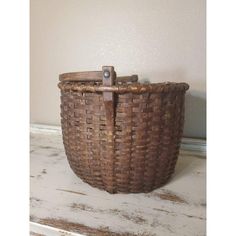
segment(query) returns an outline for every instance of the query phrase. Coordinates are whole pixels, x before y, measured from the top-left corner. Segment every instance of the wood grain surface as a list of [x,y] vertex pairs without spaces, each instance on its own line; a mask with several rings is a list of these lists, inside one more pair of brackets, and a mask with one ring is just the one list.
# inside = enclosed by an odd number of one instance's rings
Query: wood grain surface
[[[31,226],[31,235],[89,235],[142,236],[162,235],[189,236],[193,235],[200,236],[205,235],[206,215],[206,194],[205,190],[206,168],[206,160],[190,154],[180,156],[177,164],[175,173],[171,180],[166,185],[161,188],[149,193],[133,194],[119,194],[113,195],[90,186],[77,177],[75,175],[70,168],[65,155],[61,137],[58,133],[46,132],[40,132],[31,134],[30,197],[30,218],[31,224],[37,224],[37,227]],[[51,231],[47,228],[48,226],[53,227]]]

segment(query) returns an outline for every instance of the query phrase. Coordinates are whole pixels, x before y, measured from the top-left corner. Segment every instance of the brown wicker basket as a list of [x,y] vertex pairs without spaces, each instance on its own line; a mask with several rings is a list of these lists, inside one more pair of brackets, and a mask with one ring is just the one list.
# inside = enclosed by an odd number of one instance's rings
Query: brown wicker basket
[[184,121],[184,103],[185,93],[189,86],[185,83],[172,83],[140,84],[136,75],[125,77],[117,77],[113,67],[105,66],[101,72],[88,72],[68,73],[60,75],[60,82],[58,86],[61,90],[61,121],[64,145],[69,164],[77,176],[94,187],[105,190],[111,193],[122,192],[148,192],[166,183],[174,171],[178,156]]

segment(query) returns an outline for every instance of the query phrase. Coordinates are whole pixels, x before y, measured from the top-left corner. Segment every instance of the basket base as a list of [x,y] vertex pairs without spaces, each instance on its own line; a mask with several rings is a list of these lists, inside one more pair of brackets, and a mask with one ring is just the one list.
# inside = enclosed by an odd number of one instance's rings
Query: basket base
[[87,178],[86,179],[78,173],[71,168],[72,170],[76,175],[79,178],[85,183],[86,183],[93,187],[107,192],[111,194],[115,194],[122,193],[126,194],[131,193],[148,193],[154,191],[154,190],[164,186],[165,185],[171,180],[172,175],[169,176],[160,182],[154,185],[151,185],[147,186],[148,182],[147,184],[139,187],[130,185],[125,187],[114,186],[113,188],[106,187],[103,183],[96,182]]

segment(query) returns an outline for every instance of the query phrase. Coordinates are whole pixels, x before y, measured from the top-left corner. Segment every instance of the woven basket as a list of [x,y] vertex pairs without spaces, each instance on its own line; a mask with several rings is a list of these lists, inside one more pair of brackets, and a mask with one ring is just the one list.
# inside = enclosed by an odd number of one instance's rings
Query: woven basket
[[136,75],[125,77],[117,77],[113,67],[104,66],[101,72],[88,72],[68,73],[60,75],[60,81],[58,85],[61,90],[61,121],[64,146],[70,166],[77,176],[94,187],[105,190],[111,193],[122,192],[148,192],[165,184],[170,178],[174,170],[178,156],[184,121],[184,105],[185,93],[189,86],[185,83],[170,83],[140,84]]

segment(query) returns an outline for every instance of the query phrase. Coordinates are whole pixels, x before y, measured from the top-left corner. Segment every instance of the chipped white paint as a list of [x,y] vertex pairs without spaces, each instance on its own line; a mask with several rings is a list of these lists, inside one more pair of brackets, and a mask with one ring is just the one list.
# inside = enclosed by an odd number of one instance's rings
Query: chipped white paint
[[32,222],[30,222],[30,236],[44,235],[53,236],[84,236],[81,234],[75,233],[67,231],[52,227],[45,225],[40,224]]
[[[206,160],[196,156],[184,154],[180,156],[176,167],[176,171],[170,182],[161,188],[146,194],[117,194],[113,195],[90,186],[77,177],[71,170],[66,159],[62,142],[61,137],[57,132],[32,132],[31,138],[31,221],[36,223],[47,224],[43,219],[49,218],[83,225],[95,229],[105,229],[112,232],[134,235],[162,235],[188,236],[192,235],[201,236],[205,235],[206,199],[205,187],[206,169]],[[75,233],[81,232],[80,228],[73,227],[68,230]]]

